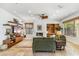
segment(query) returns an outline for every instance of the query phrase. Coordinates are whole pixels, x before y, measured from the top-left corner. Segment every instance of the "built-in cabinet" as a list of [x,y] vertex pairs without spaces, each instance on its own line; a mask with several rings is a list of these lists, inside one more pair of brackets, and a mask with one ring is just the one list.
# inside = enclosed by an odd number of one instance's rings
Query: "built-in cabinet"
[[59,29],[59,24],[47,24],[47,37],[49,37],[54,34],[56,33],[57,29],[58,27]]

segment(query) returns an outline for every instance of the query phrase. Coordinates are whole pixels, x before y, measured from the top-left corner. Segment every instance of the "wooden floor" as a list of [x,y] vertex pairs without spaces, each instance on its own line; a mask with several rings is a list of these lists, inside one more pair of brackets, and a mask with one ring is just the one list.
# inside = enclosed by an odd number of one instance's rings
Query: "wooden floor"
[[9,49],[2,51],[0,51],[0,56],[78,56],[79,54],[79,46],[74,44],[70,42],[67,42],[67,45],[65,50],[64,51],[62,50],[63,51],[58,50],[54,53],[50,52],[40,52],[32,53],[32,40],[23,40],[23,41],[17,44]]

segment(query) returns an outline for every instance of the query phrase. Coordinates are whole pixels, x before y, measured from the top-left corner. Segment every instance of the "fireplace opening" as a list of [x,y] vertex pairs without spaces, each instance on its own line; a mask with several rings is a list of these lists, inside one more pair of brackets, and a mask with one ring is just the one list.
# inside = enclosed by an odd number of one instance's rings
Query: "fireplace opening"
[[36,36],[40,36],[43,37],[43,33],[36,33]]

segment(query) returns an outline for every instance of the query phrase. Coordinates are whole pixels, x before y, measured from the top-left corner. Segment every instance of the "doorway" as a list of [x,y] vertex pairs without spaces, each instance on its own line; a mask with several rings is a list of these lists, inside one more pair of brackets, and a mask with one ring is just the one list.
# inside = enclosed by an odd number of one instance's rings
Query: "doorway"
[[47,24],[47,37],[49,37],[54,34],[55,34],[57,30],[55,29],[59,27],[59,24]]
[[26,37],[28,39],[32,39],[33,31],[33,23],[25,23],[25,27]]

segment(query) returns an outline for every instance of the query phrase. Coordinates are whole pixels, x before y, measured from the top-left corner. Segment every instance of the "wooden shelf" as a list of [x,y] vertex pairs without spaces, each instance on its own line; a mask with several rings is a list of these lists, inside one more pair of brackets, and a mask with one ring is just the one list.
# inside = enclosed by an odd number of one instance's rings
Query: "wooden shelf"
[[10,21],[7,22],[11,23],[15,23],[16,22]]
[[3,24],[3,26],[12,26],[9,24]]
[[20,37],[16,37],[15,40],[15,42],[14,42],[10,39],[5,40],[4,39],[3,44],[7,44],[8,45],[8,49],[9,48],[16,44],[17,43],[18,43],[23,40],[23,37],[21,35]]
[[18,25],[8,24],[3,24],[3,26],[16,26]]

